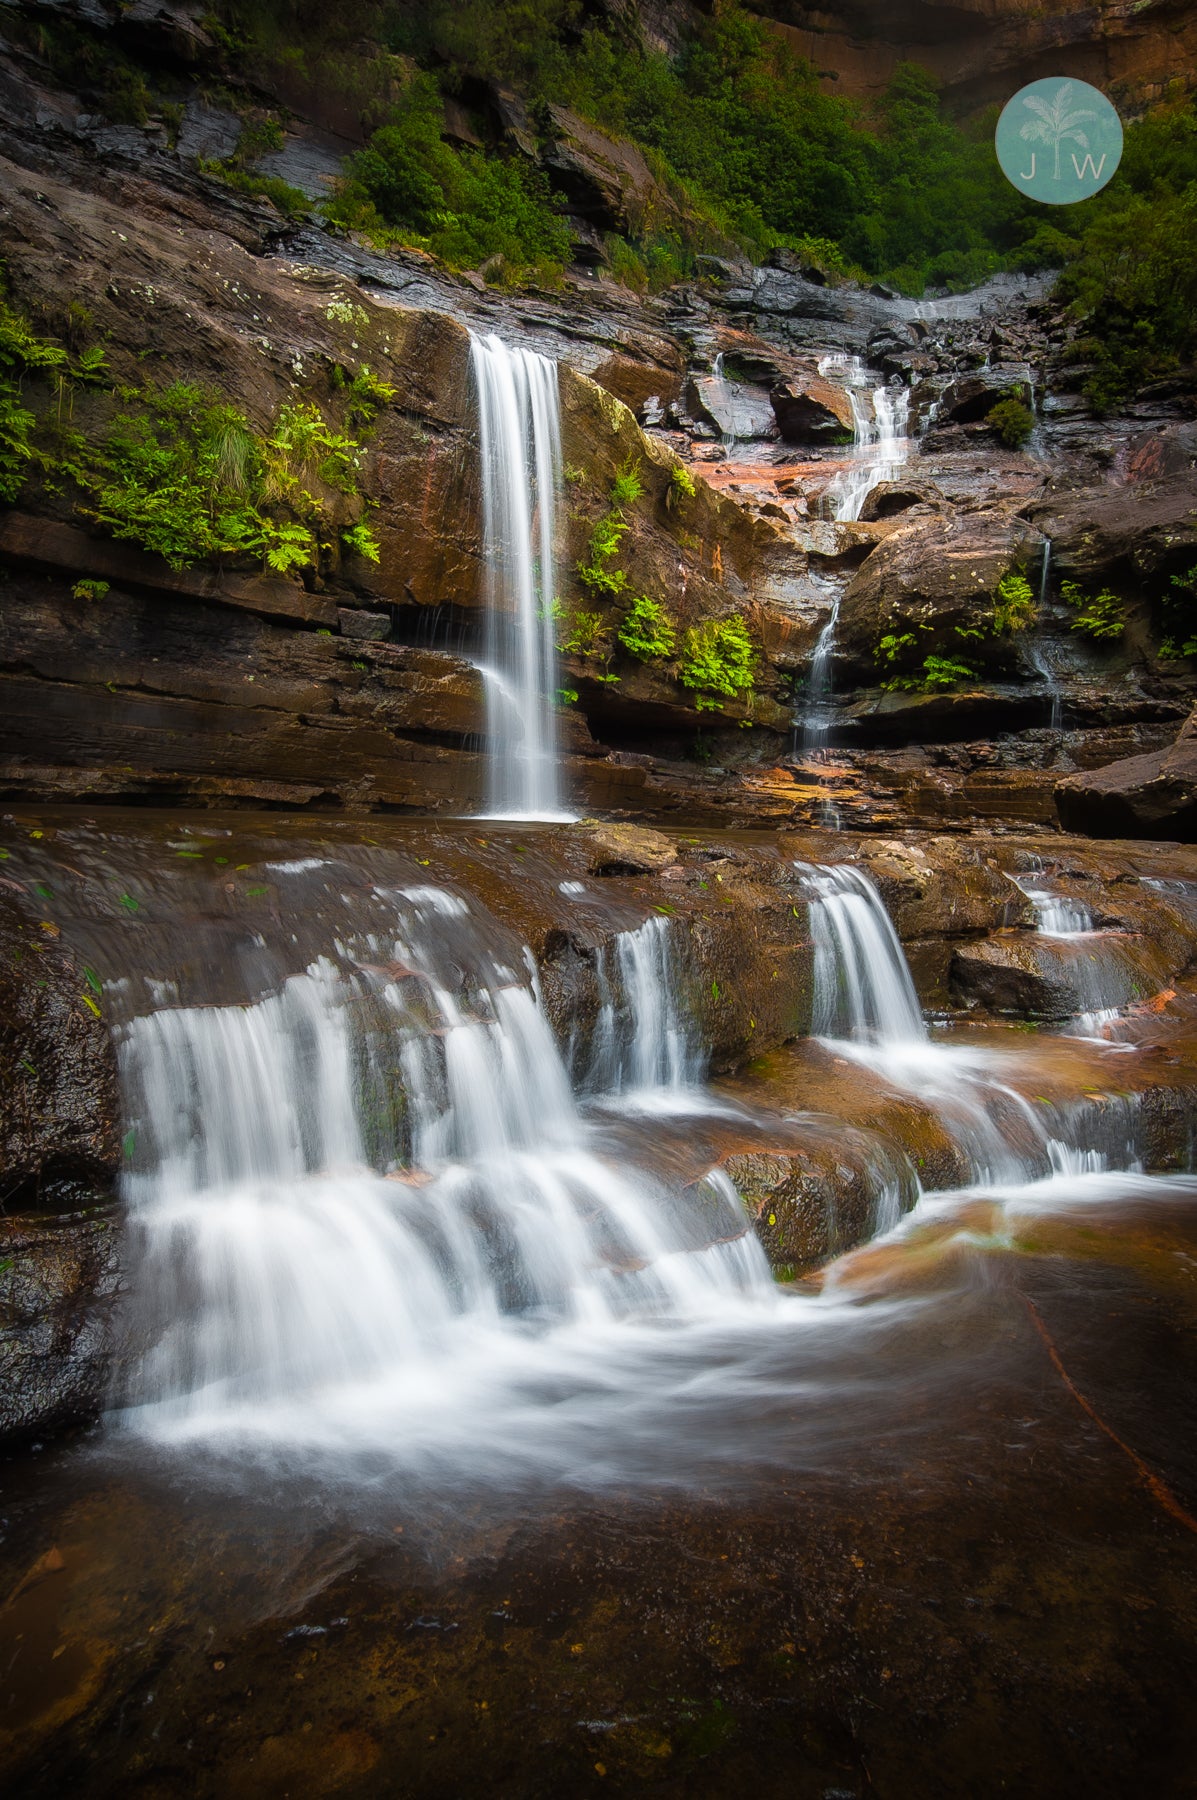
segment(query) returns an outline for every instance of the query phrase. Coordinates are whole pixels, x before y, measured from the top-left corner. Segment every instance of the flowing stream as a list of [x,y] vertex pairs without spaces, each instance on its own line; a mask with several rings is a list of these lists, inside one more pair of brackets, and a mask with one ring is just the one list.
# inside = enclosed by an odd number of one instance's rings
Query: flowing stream
[[486,658],[481,670],[485,686],[487,751],[485,817],[564,820],[557,722],[557,657],[554,620],[557,499],[561,483],[560,411],[556,363],[532,350],[510,348],[495,336],[471,337],[471,357],[478,404],[486,623]]

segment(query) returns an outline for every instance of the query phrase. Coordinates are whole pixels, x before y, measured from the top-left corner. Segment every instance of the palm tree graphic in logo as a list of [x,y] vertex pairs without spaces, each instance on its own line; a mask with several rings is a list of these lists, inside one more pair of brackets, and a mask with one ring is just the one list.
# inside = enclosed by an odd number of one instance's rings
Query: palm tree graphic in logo
[[1038,95],[1026,95],[1021,103],[1035,115],[1021,126],[1020,137],[1028,143],[1039,143],[1054,151],[1053,179],[1058,182],[1061,177],[1060,163],[1061,147],[1066,142],[1074,143],[1086,152],[1089,148],[1089,139],[1079,127],[1086,122],[1096,120],[1098,116],[1092,109],[1082,108],[1069,110],[1074,88],[1072,81],[1063,81],[1057,89],[1050,104]]

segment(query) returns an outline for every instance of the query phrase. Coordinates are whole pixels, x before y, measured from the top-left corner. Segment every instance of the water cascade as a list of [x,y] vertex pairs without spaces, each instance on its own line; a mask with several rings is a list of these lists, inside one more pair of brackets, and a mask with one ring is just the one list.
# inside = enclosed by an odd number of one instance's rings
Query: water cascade
[[601,1001],[586,1085],[591,1092],[635,1095],[639,1102],[676,1102],[683,1094],[695,1098],[704,1070],[704,1059],[691,1023],[679,1002],[681,978],[669,919],[655,916],[637,928],[617,934],[612,952],[603,950],[596,961]]
[[[836,355],[820,359],[819,373],[842,381],[852,410],[854,438],[851,463],[830,482],[826,495],[834,520],[857,521],[869,493],[882,482],[891,480],[908,455],[909,395],[906,389],[877,386],[869,392],[869,376],[859,357]],[[816,641],[807,678],[804,708],[799,725],[802,749],[809,753],[823,749],[830,724],[829,702],[832,690],[833,657],[840,602],[838,589],[829,615]]]
[[[771,1304],[769,1271],[731,1184],[716,1174],[684,1191],[603,1153],[602,1127],[579,1114],[557,1045],[528,973],[498,961],[480,921],[462,897],[431,886],[394,892],[395,933],[346,941],[272,994],[243,1005],[167,1007],[129,1020],[121,1038],[123,1077],[137,1155],[127,1186],[136,1259],[126,1326],[138,1354],[128,1388],[126,1422],[165,1438],[204,1432],[264,1439],[398,1443],[413,1420],[478,1384],[496,1360],[525,1355],[530,1333],[599,1328],[629,1317],[718,1317],[733,1303]],[[660,1010],[658,1028],[636,1043],[632,1079],[648,1084],[679,1079],[686,1064],[675,1024]],[[620,971],[641,1024],[664,956],[659,934],[646,929],[620,945]]]
[[875,888],[863,872],[846,864],[829,867],[798,865],[811,898],[810,920],[815,952],[815,1015],[812,1028],[818,1035],[884,1043],[927,1042],[928,1035],[908,965],[895,930]]
[[[1043,646],[1037,639],[1032,639],[1029,646],[1029,657],[1035,669],[1043,678],[1049,692],[1051,701],[1050,728],[1054,731],[1060,731],[1062,722],[1062,692],[1057,674],[1050,662]],[[1051,550],[1051,538],[1045,538],[1041,566],[1038,599],[1040,624],[1045,616],[1049,593]]]
[[820,359],[819,373],[843,382],[853,414],[854,439],[851,462],[831,483],[826,494],[836,520],[848,522],[859,520],[867,496],[881,483],[892,479],[908,455],[909,393],[903,386],[878,385],[869,390],[869,375],[859,357],[833,356]]
[[486,614],[485,683],[487,759],[485,810],[489,817],[544,819],[569,817],[562,809],[557,724],[557,655],[554,633],[556,506],[561,480],[560,412],[556,363],[532,350],[507,348],[496,336],[471,337],[471,356],[478,403]]
[[871,1068],[893,1085],[910,1091],[934,1111],[964,1153],[976,1182],[1023,1181],[1052,1173],[1092,1172],[1113,1164],[1136,1167],[1134,1102],[1102,1107],[1102,1145],[1093,1144],[1093,1119],[1056,1117],[1051,1124],[1004,1079],[1001,1057],[985,1051],[933,1041],[922,1016],[906,956],[879,894],[865,873],[853,867],[796,864],[810,898],[811,931],[815,949],[813,1030],[841,1054]]

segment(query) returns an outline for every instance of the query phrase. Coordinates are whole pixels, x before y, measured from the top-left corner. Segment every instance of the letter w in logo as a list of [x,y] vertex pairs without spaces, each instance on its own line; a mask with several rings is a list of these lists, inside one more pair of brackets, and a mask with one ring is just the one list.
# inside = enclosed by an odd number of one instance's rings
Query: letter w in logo
[[1094,164],[1092,155],[1086,154],[1083,164],[1079,162],[1074,152],[1071,156],[1078,181],[1084,179],[1087,173],[1096,181],[1100,180],[1107,153],[1103,153],[1099,163]]

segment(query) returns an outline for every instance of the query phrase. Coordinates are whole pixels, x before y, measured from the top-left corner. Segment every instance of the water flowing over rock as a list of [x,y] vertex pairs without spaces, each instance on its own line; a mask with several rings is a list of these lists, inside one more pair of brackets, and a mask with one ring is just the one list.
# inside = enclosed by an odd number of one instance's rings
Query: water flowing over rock
[[532,350],[511,350],[493,336],[472,341],[472,363],[478,395],[487,615],[485,679],[488,751],[486,808],[489,816],[543,818],[562,815],[556,722],[557,688],[554,608],[556,592],[556,499],[561,477],[561,437],[556,365]]

